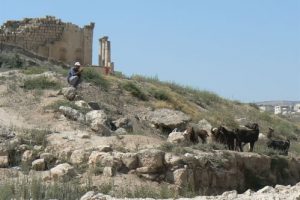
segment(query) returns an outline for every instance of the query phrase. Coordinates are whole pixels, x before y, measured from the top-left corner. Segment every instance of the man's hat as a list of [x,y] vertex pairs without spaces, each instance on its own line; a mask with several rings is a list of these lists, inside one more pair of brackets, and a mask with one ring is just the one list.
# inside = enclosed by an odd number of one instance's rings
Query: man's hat
[[73,65],[77,66],[81,66],[80,62],[75,62],[75,64]]

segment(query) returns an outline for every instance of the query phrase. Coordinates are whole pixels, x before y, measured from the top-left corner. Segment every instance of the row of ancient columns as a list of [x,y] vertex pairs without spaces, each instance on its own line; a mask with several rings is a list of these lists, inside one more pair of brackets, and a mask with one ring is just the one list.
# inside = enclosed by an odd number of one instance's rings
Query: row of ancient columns
[[111,62],[111,50],[110,41],[108,41],[108,37],[106,36],[99,39],[100,44],[99,59],[99,66],[104,68],[106,74],[111,73],[114,71],[114,64],[115,63]]

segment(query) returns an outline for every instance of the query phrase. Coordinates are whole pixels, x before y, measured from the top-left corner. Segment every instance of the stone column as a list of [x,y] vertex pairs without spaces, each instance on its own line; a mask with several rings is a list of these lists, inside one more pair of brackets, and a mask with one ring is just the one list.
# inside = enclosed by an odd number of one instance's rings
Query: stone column
[[114,71],[113,70],[114,67],[112,62],[111,61],[111,44],[109,40],[108,42],[108,37],[106,36],[99,39],[100,44],[99,57],[99,65],[100,67],[104,67],[107,72],[108,70],[108,74],[109,74]]

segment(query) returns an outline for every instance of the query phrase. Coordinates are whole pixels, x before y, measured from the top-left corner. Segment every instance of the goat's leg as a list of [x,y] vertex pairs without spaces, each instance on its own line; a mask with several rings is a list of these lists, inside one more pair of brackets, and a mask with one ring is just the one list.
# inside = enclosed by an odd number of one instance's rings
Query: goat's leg
[[250,142],[250,152],[253,152],[254,144],[254,142]]

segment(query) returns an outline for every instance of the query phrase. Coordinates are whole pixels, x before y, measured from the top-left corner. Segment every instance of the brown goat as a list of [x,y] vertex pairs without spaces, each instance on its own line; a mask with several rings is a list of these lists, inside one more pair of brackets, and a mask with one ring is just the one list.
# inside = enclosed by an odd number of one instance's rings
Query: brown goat
[[190,137],[190,141],[195,144],[199,143],[199,138],[198,138],[199,136],[203,144],[206,143],[206,140],[209,135],[208,134],[206,130],[202,129],[198,129],[197,127],[189,126],[186,131],[187,131],[187,132]]

